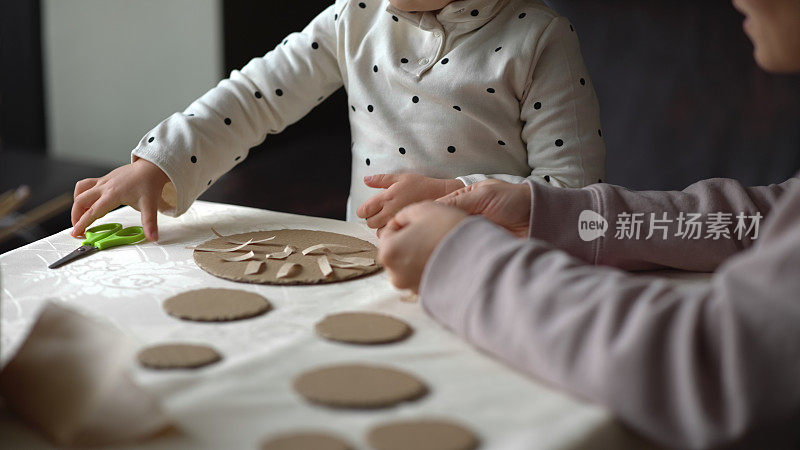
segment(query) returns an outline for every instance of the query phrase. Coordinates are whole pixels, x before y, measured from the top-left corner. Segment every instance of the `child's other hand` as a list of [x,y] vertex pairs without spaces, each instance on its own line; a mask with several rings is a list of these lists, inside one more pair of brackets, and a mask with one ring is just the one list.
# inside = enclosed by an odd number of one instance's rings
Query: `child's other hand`
[[531,211],[531,195],[530,188],[526,183],[516,184],[491,179],[464,187],[444,197],[437,199],[437,203],[458,208],[471,215],[480,215],[507,229],[516,236],[523,238],[529,235],[529,223]]
[[365,177],[364,181],[367,186],[375,188],[382,188],[386,190],[372,197],[359,207],[356,213],[359,217],[366,219],[368,227],[378,229],[379,236],[381,230],[396,213],[406,206],[417,202],[440,198],[465,186],[461,181],[454,179],[441,179],[431,178],[416,174],[408,173],[406,174],[381,174]]
[[155,242],[158,238],[156,214],[163,187],[169,180],[166,174],[154,164],[144,159],[139,159],[132,163],[118,168],[100,178],[85,179],[76,183],[71,217],[73,228],[71,235],[75,237],[83,236],[86,229],[95,221],[122,204],[128,205],[141,212],[143,229],[148,240]]

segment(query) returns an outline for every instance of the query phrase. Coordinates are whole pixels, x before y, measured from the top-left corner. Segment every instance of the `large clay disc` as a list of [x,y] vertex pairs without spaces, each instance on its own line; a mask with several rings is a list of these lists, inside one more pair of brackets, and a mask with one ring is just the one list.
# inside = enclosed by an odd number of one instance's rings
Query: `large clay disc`
[[309,401],[337,408],[377,408],[388,407],[406,401],[418,399],[427,393],[427,386],[415,376],[393,368],[371,365],[355,364],[343,364],[320,368],[304,373],[294,380],[294,389]]
[[347,312],[327,316],[314,326],[317,334],[327,339],[336,341],[359,344],[379,344],[395,342],[405,338],[411,333],[411,328],[403,321],[387,315],[374,313],[360,312]]
[[158,369],[176,369],[197,368],[212,364],[221,360],[221,356],[217,351],[210,347],[204,345],[186,344],[162,344],[145,348],[138,353],[137,358],[141,365],[149,368]]
[[[338,282],[359,277],[379,271],[381,267],[378,263],[369,267],[343,268],[333,268],[333,274],[327,277],[323,276],[316,259],[320,255],[302,255],[302,250],[317,244],[341,244],[361,251],[345,255],[370,258],[377,260],[377,247],[366,241],[350,236],[330,232],[296,229],[283,229],[281,230],[249,232],[209,240],[198,246],[204,248],[231,248],[237,245],[229,243],[227,239],[244,242],[250,239],[259,240],[275,235],[275,239],[264,243],[249,245],[234,253],[194,251],[194,259],[198,266],[212,275],[234,281],[253,283],[289,285],[303,285]],[[236,262],[224,261],[223,258],[254,251],[256,260],[264,261],[265,254],[282,251],[287,244],[299,250],[282,260],[266,259],[266,266],[255,274],[245,275],[244,271],[249,261]],[[302,265],[302,270],[295,275],[287,278],[276,278],[278,271],[285,262],[292,262]]]
[[271,307],[270,303],[263,297],[254,293],[241,290],[206,288],[182,293],[165,300],[163,304],[164,310],[171,315],[185,320],[202,321],[226,321],[244,319],[259,315],[268,311]]
[[279,435],[269,439],[262,443],[261,450],[354,450],[349,444],[336,436],[325,432],[306,431]]
[[447,421],[436,419],[424,419],[393,422],[380,425],[370,430],[367,436],[368,443],[377,450],[405,450],[409,449],[422,450],[472,450],[478,447],[479,440],[474,433],[460,425]]

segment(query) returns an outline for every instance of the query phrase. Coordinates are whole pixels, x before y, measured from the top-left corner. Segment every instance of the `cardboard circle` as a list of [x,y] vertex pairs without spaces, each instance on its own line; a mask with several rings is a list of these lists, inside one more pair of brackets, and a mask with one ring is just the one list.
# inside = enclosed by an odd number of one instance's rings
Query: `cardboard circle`
[[450,421],[438,419],[418,419],[385,423],[372,428],[367,435],[367,441],[375,450],[404,450],[408,449],[423,450],[472,450],[478,447],[480,441],[473,432],[466,428]]
[[327,316],[315,325],[315,332],[325,339],[347,343],[372,345],[396,342],[405,339],[411,332],[411,327],[403,321],[388,315],[368,312],[345,312]]
[[168,314],[185,320],[208,322],[213,321],[225,321],[245,319],[266,313],[271,307],[270,303],[262,296],[248,291],[216,288],[208,288],[183,292],[165,300],[162,306]]
[[286,433],[270,438],[262,443],[260,447],[261,450],[308,450],[312,449],[317,450],[353,450],[353,447],[346,442],[334,435],[326,432],[308,431],[300,431],[302,432]]
[[[248,245],[234,253],[193,251],[195,263],[203,270],[215,276],[234,281],[251,283],[285,285],[305,285],[340,282],[378,272],[382,267],[377,263],[369,267],[342,268],[334,267],[332,276],[324,277],[318,266],[317,259],[320,255],[302,255],[301,250],[320,243],[345,245],[354,249],[364,249],[360,251],[345,255],[377,259],[378,248],[367,241],[343,234],[321,231],[297,229],[283,229],[277,230],[249,232],[208,240],[198,247],[221,249],[235,247],[228,240],[244,242],[250,239],[257,240],[275,236],[274,240],[258,244]],[[282,260],[266,259],[266,266],[261,268],[258,273],[245,275],[245,268],[249,261],[236,262],[224,261],[223,258],[254,251],[256,260],[264,261],[265,255],[283,250],[287,244],[299,250]],[[287,262],[300,264],[303,268],[297,275],[287,278],[276,278],[277,273],[281,266]]]
[[209,346],[203,345],[178,343],[156,345],[144,348],[137,355],[137,359],[142,366],[153,369],[186,369],[203,367],[217,362],[222,359],[221,355],[215,350]]
[[413,375],[390,367],[360,364],[342,364],[319,368],[303,373],[294,380],[294,390],[311,402],[335,408],[362,408],[367,409],[388,407],[407,401],[415,400],[425,395],[428,390],[425,384]]

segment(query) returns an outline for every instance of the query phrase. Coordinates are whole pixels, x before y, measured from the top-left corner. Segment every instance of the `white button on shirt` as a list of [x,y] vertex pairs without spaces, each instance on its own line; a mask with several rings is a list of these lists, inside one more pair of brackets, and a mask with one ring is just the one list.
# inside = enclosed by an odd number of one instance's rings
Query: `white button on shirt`
[[604,178],[604,150],[596,97],[580,54],[578,39],[570,23],[536,0],[456,0],[438,12],[402,12],[390,6],[386,0],[338,0],[298,33],[294,33],[263,57],[256,58],[189,106],[183,114],[175,113],[146,134],[131,155],[148,159],[165,171],[177,189],[174,207],[162,211],[172,215],[182,214],[211,183],[244,159],[249,149],[297,120],[343,85],[348,93],[353,157],[348,219],[355,219],[354,209],[380,190],[365,187],[362,180],[367,174],[411,172],[438,178],[457,178],[468,185],[491,177],[517,183],[527,178],[559,186],[580,187]]

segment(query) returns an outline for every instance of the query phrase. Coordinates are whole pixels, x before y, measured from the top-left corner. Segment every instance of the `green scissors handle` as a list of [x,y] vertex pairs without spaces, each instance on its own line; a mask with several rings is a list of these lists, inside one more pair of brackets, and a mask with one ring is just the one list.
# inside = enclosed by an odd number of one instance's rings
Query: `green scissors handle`
[[86,238],[81,245],[92,245],[99,250],[103,250],[114,247],[123,245],[136,243],[146,239],[144,233],[142,226],[134,226],[125,228],[119,223],[109,223],[90,228],[85,231]]

